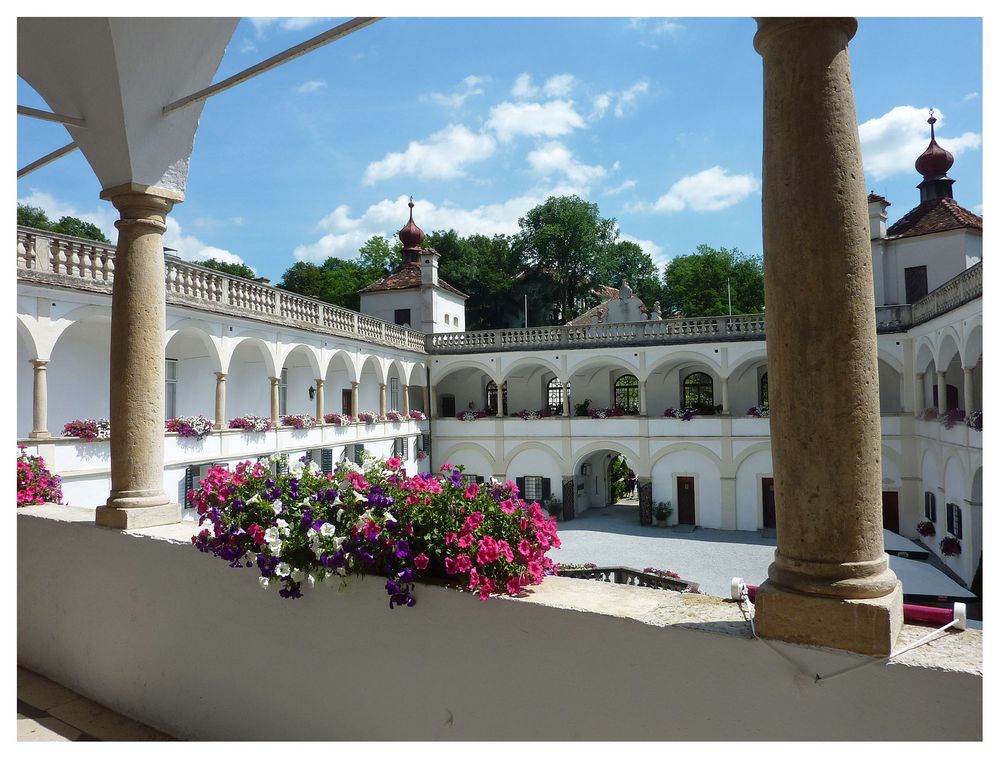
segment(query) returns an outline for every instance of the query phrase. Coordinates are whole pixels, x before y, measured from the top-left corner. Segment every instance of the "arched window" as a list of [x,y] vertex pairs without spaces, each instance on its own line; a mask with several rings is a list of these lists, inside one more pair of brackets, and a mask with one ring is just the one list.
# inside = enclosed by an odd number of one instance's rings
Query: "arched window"
[[614,407],[623,411],[635,414],[639,413],[639,383],[637,378],[631,374],[627,374],[618,378],[614,384]]
[[564,392],[568,391],[568,384],[565,389],[561,381],[558,377],[553,377],[547,384],[547,405],[550,411],[555,414],[561,414],[563,410],[564,398]]
[[701,372],[695,372],[685,378],[683,384],[683,407],[696,409],[699,413],[710,414],[714,412],[714,387],[712,378],[708,374]]
[[[490,380],[486,387],[486,410],[490,412],[494,415],[498,413],[498,387],[494,380]],[[507,383],[504,382],[502,388],[502,406],[504,415],[507,415]]]
[[764,372],[761,376],[760,381],[760,389],[759,393],[760,399],[759,403],[763,406],[769,406],[768,395],[768,373]]

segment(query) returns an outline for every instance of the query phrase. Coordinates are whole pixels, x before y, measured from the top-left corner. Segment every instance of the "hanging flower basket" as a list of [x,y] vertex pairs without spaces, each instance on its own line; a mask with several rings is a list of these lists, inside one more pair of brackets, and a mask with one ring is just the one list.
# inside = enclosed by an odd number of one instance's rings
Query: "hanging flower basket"
[[110,438],[110,422],[105,419],[86,419],[82,420],[74,420],[69,422],[64,425],[63,436],[70,437],[76,437],[86,442],[90,442],[96,440],[106,440]]
[[932,421],[938,419],[938,413],[937,409],[932,407],[926,408],[917,415],[917,419],[924,421]]
[[165,421],[165,430],[176,433],[181,437],[191,437],[200,439],[212,431],[215,423],[202,415],[190,417],[176,417]]
[[951,409],[939,417],[938,422],[947,429],[950,429],[960,422],[965,421],[965,411],[962,409]]
[[934,537],[936,534],[936,529],[934,523],[928,520],[922,520],[917,525],[916,529],[919,534],[924,537]]
[[230,420],[228,426],[235,429],[242,429],[248,432],[265,432],[273,429],[273,424],[270,418],[251,415],[244,415]]
[[939,546],[942,554],[946,556],[956,556],[961,554],[961,544],[959,540],[952,535],[948,535],[940,541]]
[[416,457],[418,461],[423,461],[426,457],[426,452],[422,450],[418,450],[416,453]]

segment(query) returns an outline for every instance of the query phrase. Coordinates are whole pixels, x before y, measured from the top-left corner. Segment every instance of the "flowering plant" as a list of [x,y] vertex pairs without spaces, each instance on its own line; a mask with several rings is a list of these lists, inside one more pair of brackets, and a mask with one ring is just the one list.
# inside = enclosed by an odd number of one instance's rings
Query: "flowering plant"
[[934,420],[938,418],[938,413],[937,409],[932,407],[928,407],[918,414],[917,417],[919,420],[926,421],[930,421]]
[[683,421],[690,421],[698,412],[692,408],[685,408],[677,409],[669,406],[664,412],[663,416],[669,418],[677,418]]
[[967,416],[966,421],[967,426],[978,431],[982,431],[982,411],[974,411]]
[[917,524],[916,529],[919,534],[924,537],[934,537],[936,533],[936,529],[934,523],[928,520],[922,520]]
[[387,411],[384,417],[384,420],[390,422],[399,422],[404,421],[405,417],[400,412],[393,410]]
[[589,416],[593,419],[602,419],[623,416],[624,414],[622,410],[617,408],[595,408],[589,410]]
[[370,425],[374,424],[380,421],[380,416],[378,413],[369,411],[360,411],[357,415],[357,421]]
[[426,457],[426,453],[424,450],[420,449],[421,450],[417,450],[416,455],[417,460],[420,461],[424,460]]
[[558,563],[553,565],[553,575],[559,571],[564,570],[595,569],[599,566],[596,563],[588,562],[586,563]]
[[342,414],[333,412],[333,413],[325,414],[323,418],[325,423],[337,426],[347,426],[353,423],[354,421],[353,417],[348,414]]
[[943,425],[947,429],[951,429],[959,422],[965,420],[965,411],[962,409],[950,409],[938,418],[939,423]]
[[74,420],[69,422],[64,425],[63,436],[72,437],[77,437],[87,442],[95,440],[105,440],[110,438],[110,422],[105,419],[85,419],[83,420]]
[[664,570],[652,567],[647,567],[643,569],[644,573],[667,578],[680,579],[680,575],[670,570]]
[[663,521],[667,520],[672,512],[672,508],[669,501],[665,502],[660,501],[653,508],[654,517],[658,520]]
[[25,446],[19,445],[17,464],[17,506],[47,503],[62,504],[61,478],[50,473],[46,467],[43,458],[27,454]]
[[522,409],[515,414],[523,420],[534,420],[542,418],[548,418],[552,416],[552,411],[548,408],[544,408],[536,411],[530,411],[526,409]]
[[411,410],[409,413],[409,417],[413,420],[418,421],[422,421],[427,419],[426,415],[422,411],[418,410]]
[[460,467],[445,466],[438,475],[424,473],[408,478],[398,457],[381,461],[365,455],[362,466],[342,461],[334,472],[323,476],[315,462],[291,462],[286,472],[273,476],[268,462],[240,462],[233,471],[213,466],[190,496],[206,528],[191,540],[198,549],[226,560],[234,568],[257,566],[262,586],[278,585],[281,597],[299,598],[303,588],[336,576],[344,582],[349,575],[377,574],[385,577],[390,607],[414,605],[413,581],[422,574],[453,578],[486,600],[493,593],[519,594],[522,588],[540,582],[553,565],[545,551],[560,545],[555,520],[546,519],[538,503],[528,504],[519,498],[515,483],[466,484]]
[[165,429],[170,432],[174,432],[183,437],[189,437],[202,438],[212,430],[214,426],[214,422],[201,415],[190,417],[177,417],[165,421]]
[[479,411],[469,410],[460,412],[456,415],[456,419],[463,421],[472,421],[486,417],[487,415],[485,411]]
[[243,415],[235,418],[229,421],[229,427],[254,432],[266,432],[273,428],[272,420],[269,418],[251,415]]
[[946,556],[955,556],[961,554],[961,545],[959,540],[952,535],[948,535],[940,541],[939,546],[942,554]]
[[747,411],[747,416],[758,418],[769,418],[769,406],[765,404],[751,407]]
[[280,420],[281,425],[290,426],[296,429],[308,429],[312,427],[316,424],[316,417],[311,415],[301,414],[290,414],[281,417]]

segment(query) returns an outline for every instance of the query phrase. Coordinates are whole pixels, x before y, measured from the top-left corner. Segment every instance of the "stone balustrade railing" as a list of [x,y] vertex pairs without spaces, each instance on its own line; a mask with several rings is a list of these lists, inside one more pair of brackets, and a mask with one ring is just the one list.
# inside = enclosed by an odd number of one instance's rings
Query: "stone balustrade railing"
[[[314,299],[169,257],[165,260],[165,282],[168,301],[203,307],[230,310],[280,323],[360,338],[366,341],[423,353],[425,349],[423,333],[367,316]],[[17,227],[17,270],[20,277],[59,284],[110,290],[114,280],[115,249],[113,245],[22,227]]]
[[916,302],[911,307],[912,324],[920,324],[983,295],[983,282],[982,261],[964,271]]

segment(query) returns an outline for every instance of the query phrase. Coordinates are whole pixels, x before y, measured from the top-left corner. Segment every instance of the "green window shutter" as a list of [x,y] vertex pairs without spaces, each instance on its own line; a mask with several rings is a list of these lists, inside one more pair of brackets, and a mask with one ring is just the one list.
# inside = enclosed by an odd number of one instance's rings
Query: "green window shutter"
[[322,472],[325,474],[333,472],[333,453],[332,449],[321,449],[321,459],[320,463]]
[[363,463],[363,453],[365,449],[363,444],[354,444],[354,462],[359,465]]
[[190,465],[185,468],[183,504],[185,508],[192,508],[193,504],[190,497],[190,492],[194,487],[194,479],[195,481],[197,467],[193,465]]
[[543,500],[548,500],[551,496],[551,482],[550,478],[544,478],[542,481],[542,496]]
[[525,484],[525,477],[518,477],[515,479],[515,483],[519,491],[519,497],[524,500]]

